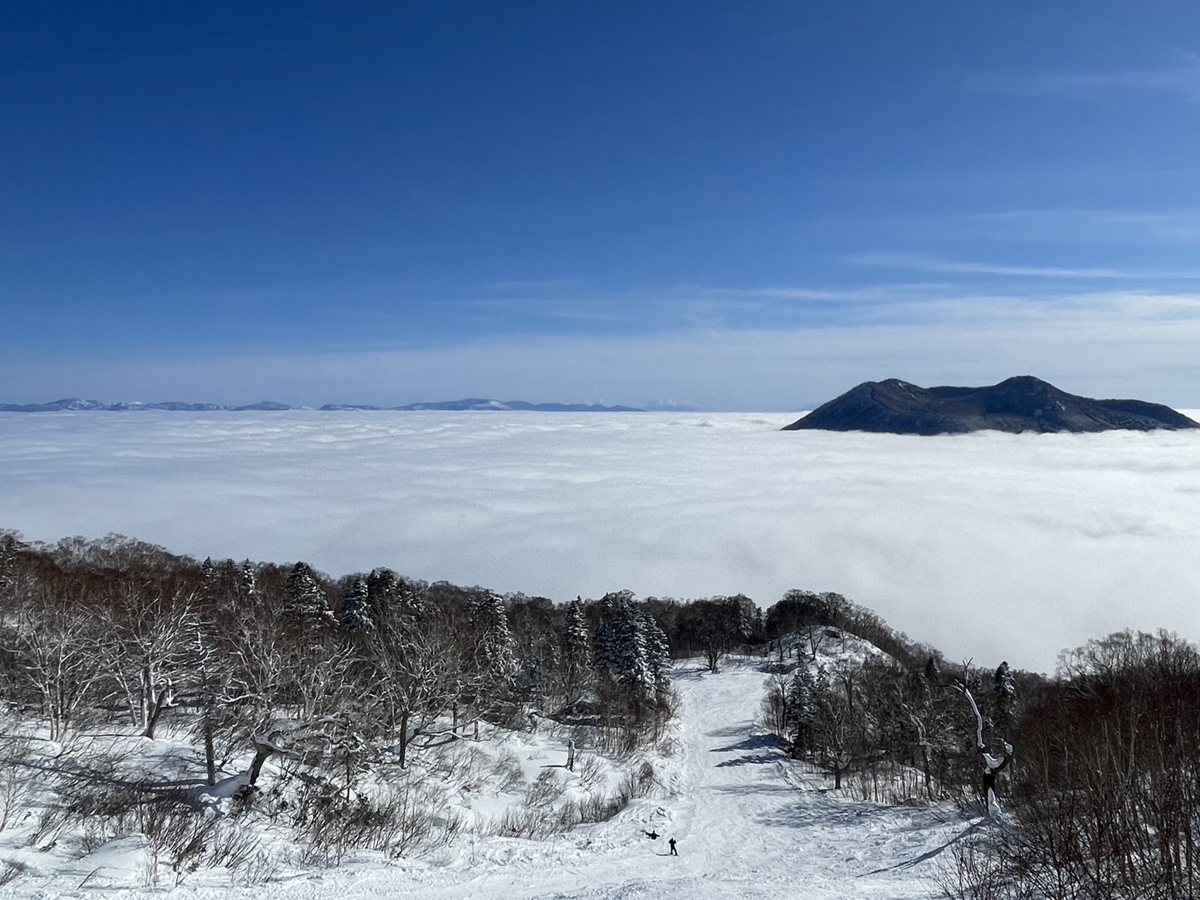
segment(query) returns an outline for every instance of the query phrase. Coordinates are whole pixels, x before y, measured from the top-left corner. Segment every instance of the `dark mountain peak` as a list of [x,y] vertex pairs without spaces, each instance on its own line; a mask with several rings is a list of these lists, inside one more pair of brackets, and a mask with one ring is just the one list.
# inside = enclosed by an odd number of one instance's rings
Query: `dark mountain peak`
[[1135,400],[1095,400],[1071,394],[1035,377],[1022,374],[987,387],[920,387],[898,379],[863,383],[788,426],[784,430],[810,429],[928,435],[971,432],[981,430],[1056,432],[1090,432],[1119,429],[1128,430],[1180,429],[1200,427],[1196,422],[1166,406]]

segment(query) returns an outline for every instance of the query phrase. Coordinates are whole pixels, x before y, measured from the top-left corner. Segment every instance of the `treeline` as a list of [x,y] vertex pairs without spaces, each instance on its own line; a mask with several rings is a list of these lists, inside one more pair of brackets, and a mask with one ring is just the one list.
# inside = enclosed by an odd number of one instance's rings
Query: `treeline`
[[[1054,678],[1011,670],[1006,662],[987,670],[947,662],[938,654],[911,642],[839,596],[794,592],[766,613],[767,627],[781,636],[763,702],[764,722],[785,740],[794,755],[827,770],[837,786],[876,801],[951,800],[986,817],[987,827],[970,830],[950,848],[951,863],[939,881],[942,895],[953,900],[1112,900],[1116,898],[1195,898],[1200,889],[1200,649],[1171,633],[1118,632],[1063,654]],[[871,643],[848,652],[834,646],[853,630]]]
[[365,758],[385,744],[402,768],[414,738],[436,729],[463,736],[483,722],[527,728],[531,717],[550,716],[593,725],[603,746],[632,748],[659,736],[671,713],[669,682],[670,642],[649,610],[625,592],[560,607],[542,598],[503,597],[483,588],[419,582],[382,568],[333,580],[307,565],[196,560],[117,535],[93,542],[71,537],[51,546],[24,544],[11,532],[0,539],[0,697],[11,708],[39,712],[55,742],[79,723],[122,722],[151,738],[166,717],[193,725],[205,748],[208,782],[227,759],[253,746],[261,762],[288,743],[320,735],[325,743]]
[[744,595],[683,601],[660,597],[637,601],[628,590],[563,605],[517,593],[504,597],[484,588],[412,580],[383,567],[333,580],[303,562],[288,565],[194,559],[115,534],[100,540],[66,538],[52,545],[30,544],[8,531],[0,535],[0,699],[10,708],[41,715],[52,740],[61,741],[75,725],[115,721],[152,738],[166,718],[189,726],[203,745],[207,783],[236,755],[255,750],[254,780],[270,755],[312,746],[337,747],[347,786],[381,747],[404,768],[414,739],[444,732],[455,737],[477,732],[478,722],[523,728],[540,718],[592,729],[589,739],[595,746],[627,751],[661,737],[672,712],[667,672],[672,658],[702,656],[711,671],[733,650],[769,643],[782,649],[784,638],[806,622],[820,622],[855,633],[898,654],[922,652],[871,614],[837,595],[792,591],[765,613]]
[[[525,805],[488,826],[504,834],[535,835],[609,817],[653,784],[653,768],[635,762],[635,752],[662,739],[673,715],[669,640],[648,606],[624,592],[564,605],[522,595],[502,597],[487,589],[417,581],[383,568],[333,579],[307,565],[197,560],[121,536],[31,545],[12,532],[0,533],[0,832],[20,821],[29,846],[51,847],[64,827],[82,828],[85,848],[133,831],[145,835],[154,856],[179,878],[198,867],[253,869],[251,850],[267,832],[295,846],[300,864],[334,862],[355,847],[399,855],[428,850],[455,836],[462,822],[451,799],[455,791],[528,791]],[[575,793],[550,769],[527,787],[514,758],[502,747],[482,751],[489,738],[514,729],[540,733],[580,753]],[[113,732],[182,741],[189,747],[160,774],[147,767],[155,752],[146,744],[144,760],[125,760],[105,749]],[[48,791],[34,824],[19,810],[33,789]],[[600,757],[628,761],[626,774],[610,779]],[[0,865],[0,885],[21,873],[16,863]],[[274,777],[261,779],[269,760]]]
[[784,739],[795,757],[809,760],[830,773],[835,789],[848,788],[862,799],[883,802],[953,800],[965,805],[985,800],[983,751],[1003,758],[1002,746],[1022,708],[1019,699],[1036,694],[1042,688],[1040,676],[1010,671],[1006,663],[989,672],[964,664],[950,665],[937,655],[928,656],[922,665],[908,665],[870,646],[864,652],[823,654],[845,640],[846,632],[823,625],[803,626],[790,647],[797,661],[778,663],[767,681],[762,710],[765,724]]
[[954,869],[942,883],[945,897],[1005,900],[1175,900],[1200,896],[1200,654],[1193,645],[1166,631],[1153,634],[1126,631],[1093,641],[1062,656],[1056,680],[1027,707],[1011,729],[1019,763],[1013,768],[1006,820],[956,849]]

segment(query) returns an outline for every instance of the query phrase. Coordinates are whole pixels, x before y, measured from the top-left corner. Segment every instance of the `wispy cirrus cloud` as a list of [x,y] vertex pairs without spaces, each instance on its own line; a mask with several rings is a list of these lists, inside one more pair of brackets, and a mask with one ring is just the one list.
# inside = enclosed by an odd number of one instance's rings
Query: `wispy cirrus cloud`
[[1145,280],[1153,278],[1200,279],[1200,272],[1153,273],[1109,268],[1037,266],[999,264],[987,262],[951,260],[930,255],[898,253],[857,253],[841,257],[845,262],[859,266],[952,274],[969,274],[1042,279],[1090,279]]
[[[757,326],[728,327],[697,314],[671,329],[611,334],[507,333],[416,346],[386,343],[266,351],[263,347],[151,356],[66,353],[34,357],[0,353],[0,379],[12,403],[86,394],[105,401],[178,399],[244,403],[266,398],[292,403],[371,403],[384,406],[468,396],[645,406],[647,398],[669,397],[707,409],[796,409],[829,398],[864,380],[895,376],[923,384],[989,383],[1019,372],[1038,375],[1076,392],[1097,396],[1137,396],[1190,408],[1198,405],[1195,385],[1200,383],[1200,293],[1114,290],[1064,292],[1053,282],[1035,292],[899,292],[886,301],[842,305],[829,312],[757,317]],[[155,396],[145,396],[145,384],[157,385]]]
[[1173,93],[1193,102],[1200,102],[1200,59],[1192,57],[1187,64],[1164,68],[1127,70],[1107,73],[1078,73],[1047,76],[1044,82],[1047,92],[1065,94],[1119,90],[1143,92],[1148,91]]
[[1172,63],[1154,67],[1121,69],[1109,71],[1043,73],[1031,75],[1010,75],[986,76],[971,80],[970,85],[978,90],[1029,96],[1064,97],[1087,97],[1099,94],[1110,95],[1115,91],[1146,93],[1151,92],[1172,94],[1190,102],[1200,102],[1200,55],[1180,52]]
[[[1019,227],[1023,234],[1032,237],[1043,235],[1060,238],[1065,236],[1078,240],[1091,236],[1109,241],[1114,239],[1139,243],[1147,241],[1189,244],[1200,242],[1200,210],[1167,211],[1109,208],[1034,208],[975,213],[957,218],[959,227],[965,222],[985,225],[992,224],[1006,228]],[[1178,173],[1179,178],[1194,179],[1196,172]]]

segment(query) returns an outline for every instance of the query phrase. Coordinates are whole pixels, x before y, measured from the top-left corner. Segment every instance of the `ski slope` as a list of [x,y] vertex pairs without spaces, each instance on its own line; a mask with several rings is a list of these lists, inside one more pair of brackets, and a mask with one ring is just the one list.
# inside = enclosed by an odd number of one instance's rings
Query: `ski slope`
[[[931,891],[929,877],[945,847],[972,827],[956,815],[919,806],[888,807],[856,802],[828,791],[830,780],[789,759],[757,722],[765,675],[755,660],[742,660],[713,675],[692,666],[675,673],[680,702],[677,752],[656,765],[662,787],[658,796],[636,800],[617,818],[542,842],[503,838],[464,838],[441,864],[402,864],[395,868],[345,868],[255,891],[263,899],[335,896],[342,900],[403,896],[435,900],[461,900],[466,897],[494,900],[630,900],[690,897],[716,900],[790,898],[929,898]],[[669,856],[667,838],[676,838],[679,857]],[[642,832],[655,830],[661,837],[651,841]]]
[[[196,870],[181,885],[148,887],[145,840],[140,834],[121,837],[82,859],[57,851],[39,854],[24,850],[32,875],[0,887],[0,898],[181,896],[203,899],[253,895],[259,900],[368,900],[401,897],[423,900],[629,900],[692,897],[706,900],[824,898],[929,898],[932,873],[950,857],[943,850],[977,826],[954,812],[920,805],[885,806],[855,801],[830,790],[830,779],[789,758],[758,722],[765,674],[760,658],[729,661],[714,675],[691,663],[678,667],[672,678],[680,700],[671,751],[651,757],[657,785],[611,820],[540,840],[465,833],[443,850],[418,859],[385,860],[377,853],[350,855],[339,868],[280,870],[264,883],[245,884],[224,872]],[[676,838],[679,856],[669,856],[668,838]],[[495,800],[479,795],[483,806]]]

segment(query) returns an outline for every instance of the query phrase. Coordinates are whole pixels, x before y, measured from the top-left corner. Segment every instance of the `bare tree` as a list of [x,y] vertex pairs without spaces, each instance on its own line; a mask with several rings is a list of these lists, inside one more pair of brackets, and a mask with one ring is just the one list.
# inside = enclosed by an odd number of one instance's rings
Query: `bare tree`
[[122,686],[134,724],[143,728],[143,735],[152,739],[163,712],[176,702],[177,689],[196,672],[200,627],[199,609],[195,590],[150,580],[132,581],[123,580],[107,593],[102,611],[107,634],[106,666]]
[[67,585],[25,581],[16,585],[17,608],[10,650],[17,655],[29,684],[36,689],[49,726],[50,740],[62,740],[76,715],[93,697],[96,687],[107,674],[97,649],[104,634],[100,617],[77,588],[73,590]]

